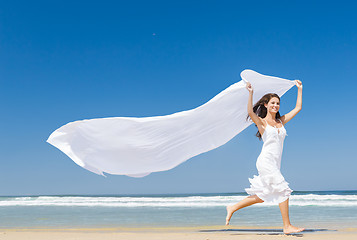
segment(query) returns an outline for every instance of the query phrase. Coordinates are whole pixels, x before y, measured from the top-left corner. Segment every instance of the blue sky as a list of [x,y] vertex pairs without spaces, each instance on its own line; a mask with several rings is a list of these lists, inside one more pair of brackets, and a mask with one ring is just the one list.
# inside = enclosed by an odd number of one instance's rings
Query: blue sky
[[[110,194],[240,192],[249,186],[248,178],[256,174],[255,162],[263,144],[255,136],[256,128],[251,126],[224,146],[193,158],[170,171],[155,173],[143,178],[110,175],[105,178],[82,169],[57,149],[45,142],[52,131],[71,121],[101,117],[128,116],[141,117],[163,115],[194,108],[206,102],[228,86],[240,80],[239,73],[247,68],[266,74],[291,79],[300,79],[303,83],[303,110],[286,126],[288,133],[285,143],[281,170],[293,190],[357,190],[355,175],[357,167],[355,152],[356,146],[354,121],[357,116],[355,108],[357,41],[355,3],[340,1],[332,3],[324,1],[132,1],[5,1],[0,8],[0,125],[1,195],[60,194]],[[295,86],[282,98],[280,111],[283,115],[295,106],[297,90]]]

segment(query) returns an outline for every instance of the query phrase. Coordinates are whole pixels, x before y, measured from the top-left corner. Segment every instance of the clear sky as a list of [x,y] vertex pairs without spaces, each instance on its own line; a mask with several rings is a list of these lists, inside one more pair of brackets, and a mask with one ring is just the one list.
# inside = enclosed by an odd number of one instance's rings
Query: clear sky
[[[357,190],[356,171],[356,126],[357,26],[356,4],[352,1],[181,1],[2,1],[0,11],[0,158],[1,162],[0,195],[57,194],[117,194],[239,192],[250,186],[247,178],[257,174],[255,163],[263,144],[255,136],[256,129],[253,125],[220,148],[197,156],[170,171],[155,173],[143,178],[109,175],[105,178],[85,170],[78,166],[64,154],[45,142],[51,132],[68,122],[84,119],[119,116],[141,117],[163,115],[194,108],[201,105],[232,84],[240,80],[239,73],[247,68],[266,74],[291,79],[300,79],[303,83],[303,109],[286,127],[288,134],[285,143],[281,170],[293,190]],[[281,100],[281,115],[295,107],[297,91],[295,86]]]

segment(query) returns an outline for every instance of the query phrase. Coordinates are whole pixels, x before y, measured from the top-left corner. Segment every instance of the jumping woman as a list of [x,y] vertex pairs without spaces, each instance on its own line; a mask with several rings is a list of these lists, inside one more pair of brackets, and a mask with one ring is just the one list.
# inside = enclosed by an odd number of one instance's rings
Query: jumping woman
[[305,229],[291,225],[289,217],[289,198],[292,192],[280,171],[282,151],[284,139],[287,134],[284,125],[292,119],[302,108],[302,82],[296,79],[295,84],[298,89],[298,93],[296,107],[287,114],[280,116],[279,110],[280,104],[280,98],[277,94],[271,93],[265,95],[253,106],[253,88],[248,81],[246,87],[249,92],[248,107],[248,116],[256,125],[258,129],[256,136],[264,142],[261,152],[257,160],[256,165],[259,175],[249,180],[251,184],[249,188],[245,189],[249,196],[234,205],[227,206],[226,226],[229,222],[234,212],[245,207],[258,203],[278,203],[281,213],[283,221],[283,233],[288,234],[295,233],[303,231]]

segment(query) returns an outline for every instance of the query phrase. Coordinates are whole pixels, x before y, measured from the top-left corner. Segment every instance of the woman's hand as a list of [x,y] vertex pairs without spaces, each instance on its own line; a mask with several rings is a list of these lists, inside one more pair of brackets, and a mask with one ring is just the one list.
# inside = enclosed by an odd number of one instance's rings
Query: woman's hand
[[299,80],[295,80],[295,85],[299,88],[297,89],[302,89],[302,82]]
[[246,88],[251,94],[253,92],[253,88],[251,84],[252,83],[246,82]]

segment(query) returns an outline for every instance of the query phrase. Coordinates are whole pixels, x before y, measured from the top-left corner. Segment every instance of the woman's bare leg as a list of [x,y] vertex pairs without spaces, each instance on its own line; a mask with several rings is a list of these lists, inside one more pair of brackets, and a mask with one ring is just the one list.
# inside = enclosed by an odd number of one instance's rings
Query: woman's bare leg
[[234,205],[230,205],[226,207],[227,210],[226,225],[229,225],[229,222],[234,212],[245,207],[258,203],[260,203],[265,202],[256,195],[252,195],[247,197],[236,204]]
[[291,225],[289,217],[289,198],[283,202],[280,203],[279,206],[281,213],[283,221],[284,227],[283,226],[283,231],[285,234],[296,233],[303,231],[306,228],[299,228]]

